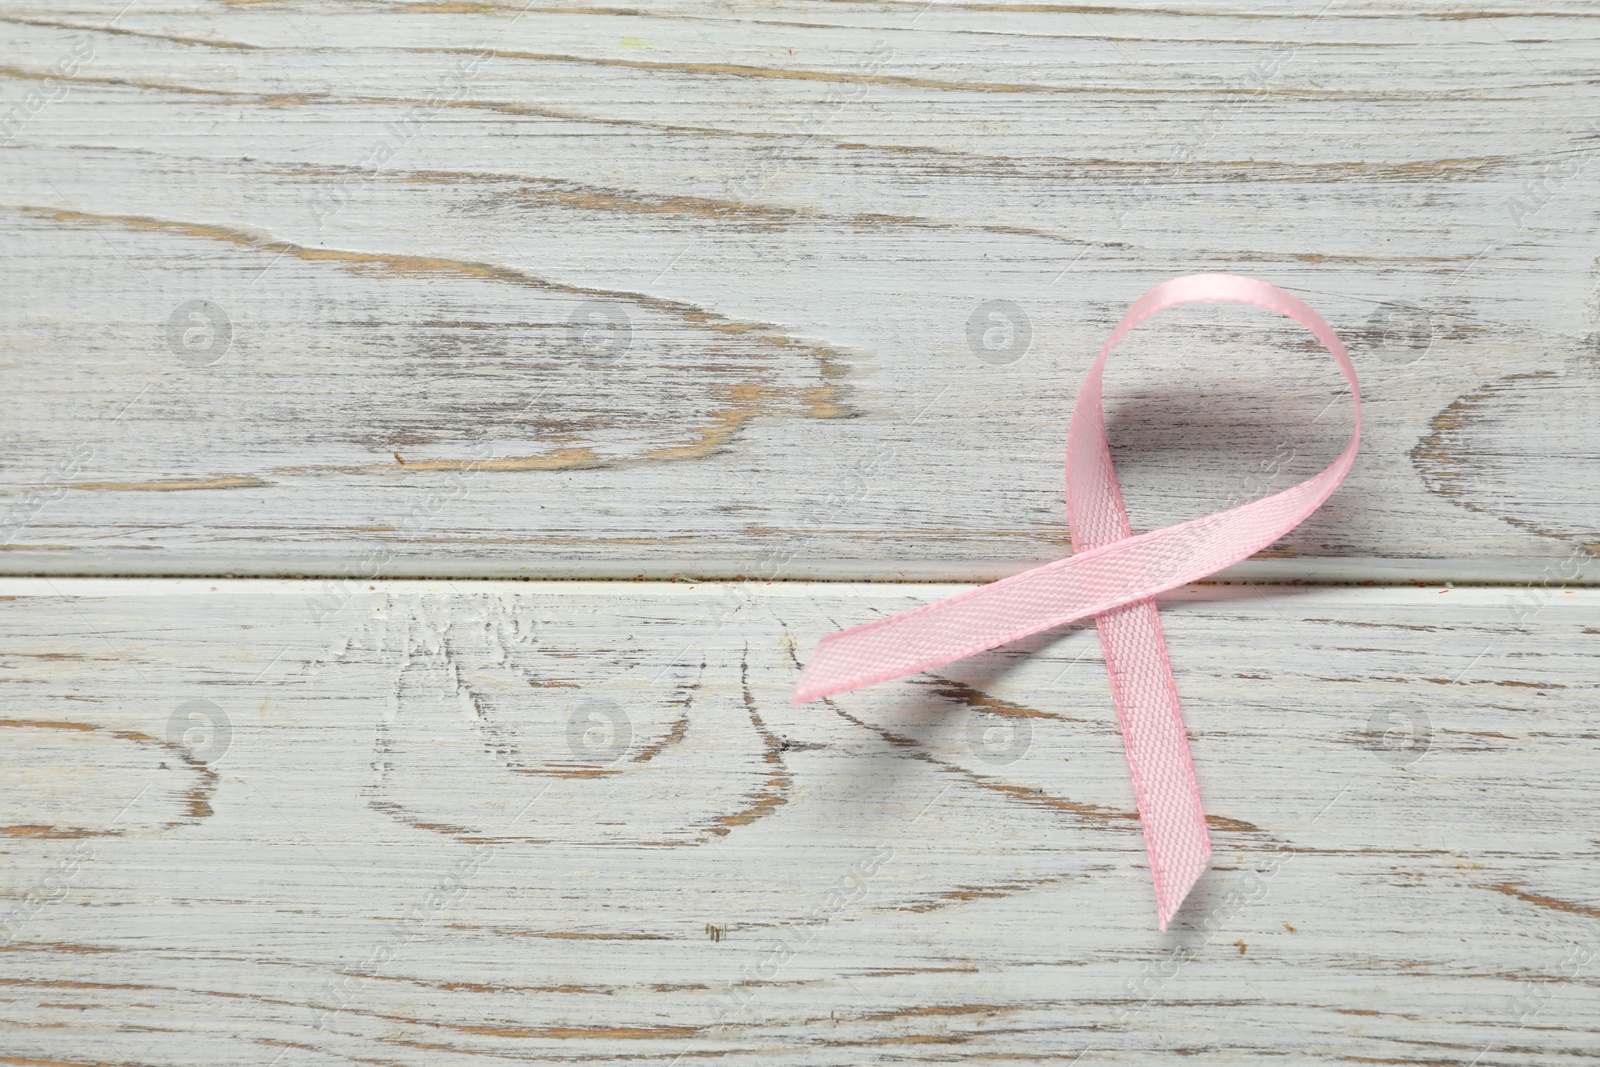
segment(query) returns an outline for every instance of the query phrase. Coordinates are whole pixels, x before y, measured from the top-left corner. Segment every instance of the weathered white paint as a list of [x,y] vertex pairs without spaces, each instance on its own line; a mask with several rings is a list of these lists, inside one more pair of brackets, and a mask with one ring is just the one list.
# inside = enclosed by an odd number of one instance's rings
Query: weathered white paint
[[[1520,1064],[1593,1055],[1597,1018],[1594,669],[1598,354],[1596,11],[1581,0],[1477,8],[1350,0],[1135,7],[985,3],[675,2],[655,10],[501,2],[243,3],[8,0],[0,9],[0,573],[0,610],[0,1064],[419,1064],[513,1061],[796,1063],[1291,1061]],[[1160,935],[1096,638],[1080,627],[819,706],[787,706],[797,667],[821,633],[951,591],[941,586],[368,580],[672,576],[985,579],[1066,552],[1059,477],[1068,410],[1092,354],[1126,304],[1162,277],[1207,269],[1261,275],[1311,301],[1350,342],[1367,395],[1364,455],[1342,492],[1240,579],[1517,582],[1507,589],[1195,587],[1163,612],[1216,844],[1214,868],[1171,933]],[[1297,330],[1242,308],[1184,308],[1142,328],[1118,351],[1107,413],[1134,523],[1149,528],[1282,488],[1331,459],[1349,423],[1333,369]],[[333,582],[225,581],[227,574],[334,575]],[[1028,326],[978,317],[989,300],[1020,307]]]
[[785,584],[745,587],[609,583],[399,583],[379,585],[317,624],[310,584],[30,580],[0,586],[0,676],[5,678],[4,877],[9,907],[34,901],[0,953],[0,1053],[14,1063],[472,1063],[487,1060],[829,1063],[1056,1061],[1167,1063],[1180,1051],[1217,1059],[1526,1064],[1592,1054],[1598,1014],[1594,664],[1600,592],[1413,588],[1195,587],[1169,596],[1164,616],[1216,845],[1214,868],[1170,934],[1157,934],[1141,839],[1095,634],[1077,627],[923,677],[792,709],[796,665],[821,633],[951,591],[947,588]]
[[[1063,551],[1060,467],[1067,412],[1092,354],[1125,304],[1162,277],[1197,270],[1241,270],[1289,287],[1321,309],[1352,343],[1369,397],[1365,452],[1344,493],[1274,551],[1291,559],[1373,560],[1408,577],[1512,577],[1599,541],[1591,493],[1597,331],[1595,10],[1581,2],[1499,4],[1492,13],[1412,3],[1191,4],[1158,10],[995,4],[675,3],[657,10],[487,4],[244,5],[10,1],[0,13],[0,101],[32,110],[0,154],[4,284],[0,480],[10,510],[0,568],[12,573],[990,577]],[[1129,339],[1115,366],[1107,404],[1136,523],[1154,527],[1288,484],[1329,459],[1349,417],[1331,366],[1296,329],[1242,308],[1175,311]],[[1028,316],[1031,347],[1003,367],[973,354],[968,318],[987,300],[1011,300]],[[572,334],[566,323],[592,300],[627,317],[627,354],[604,359],[619,330]],[[197,366],[219,336],[204,317],[168,319],[194,300],[222,310],[232,337],[215,366]],[[1343,576],[1342,564],[1308,563],[1302,575]]]

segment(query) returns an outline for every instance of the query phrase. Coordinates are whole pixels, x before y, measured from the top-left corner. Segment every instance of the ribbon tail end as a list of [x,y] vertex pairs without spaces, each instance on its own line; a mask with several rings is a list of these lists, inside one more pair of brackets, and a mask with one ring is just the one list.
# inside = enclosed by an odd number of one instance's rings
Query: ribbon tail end
[[814,652],[810,662],[803,668],[790,702],[791,706],[800,706],[830,695],[838,690],[829,687],[826,683],[819,680],[820,671],[816,669],[817,654],[822,650],[820,644],[817,652]]
[[871,680],[862,678],[859,669],[851,669],[847,658],[843,664],[833,641],[846,631],[824,636],[817,644],[811,656],[802,667],[800,677],[790,702],[791,706],[798,706],[871,684]]
[[1165,932],[1171,920],[1181,908],[1187,897],[1207,868],[1210,854],[1209,840],[1205,840],[1202,847],[1175,863],[1169,859],[1162,867],[1157,886],[1158,923],[1160,931]]

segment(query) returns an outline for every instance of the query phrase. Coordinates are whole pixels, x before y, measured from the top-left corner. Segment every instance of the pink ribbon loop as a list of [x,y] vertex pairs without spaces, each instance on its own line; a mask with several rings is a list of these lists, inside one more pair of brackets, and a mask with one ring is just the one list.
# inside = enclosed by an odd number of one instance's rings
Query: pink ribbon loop
[[[1206,273],[1171,279],[1149,290],[1123,315],[1089,372],[1072,415],[1067,444],[1067,509],[1074,554],[1025,572],[900,614],[824,636],[804,667],[792,703],[799,704],[933,668],[1092,615],[1102,643],[1152,869],[1159,923],[1163,931],[1207,865],[1211,847],[1154,595],[1197,581],[1252,555],[1290,532],[1328,499],[1350,469],[1359,447],[1360,393],[1354,368],[1338,336],[1314,310],[1287,292],[1254,278]],[[1102,383],[1107,354],[1136,324],[1167,307],[1196,302],[1231,302],[1265,307],[1305,326],[1335,358],[1349,387],[1355,415],[1351,437],[1335,461],[1318,474],[1271,497],[1133,537],[1107,446],[1102,408]]]

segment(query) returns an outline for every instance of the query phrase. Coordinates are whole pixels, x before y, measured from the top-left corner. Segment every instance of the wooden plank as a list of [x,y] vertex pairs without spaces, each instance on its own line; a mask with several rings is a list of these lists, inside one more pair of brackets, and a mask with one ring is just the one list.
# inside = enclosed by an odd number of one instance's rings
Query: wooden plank
[[[1366,451],[1345,493],[1274,550],[1286,576],[1529,577],[1600,542],[1583,466],[1594,462],[1597,134],[1593,5],[1517,1],[1472,14],[1413,3],[1185,4],[1181,10],[989,4],[678,3],[660,11],[499,3],[333,6],[12,2],[0,13],[4,266],[1,474],[6,573],[882,577],[990,578],[1063,552],[1060,464],[1067,411],[1092,354],[1125,304],[1162,277],[1205,269],[1259,274],[1306,297],[1351,341],[1368,395]],[[1107,403],[1136,524],[1151,528],[1283,487],[1327,462],[1349,426],[1334,371],[1297,332],[1243,308],[1177,311],[1131,337],[1114,370]]]
[[1178,1053],[1221,1059],[1517,1065],[1593,1055],[1597,1025],[1596,734],[1592,696],[1600,591],[1559,589],[1193,587],[1170,596],[1163,614],[1217,848],[1212,870],[1169,934],[1157,933],[1141,839],[1095,634],[1076,627],[928,675],[796,709],[786,703],[801,662],[820,633],[950,591],[936,586],[378,583],[324,615],[310,583],[11,580],[0,589],[0,676],[6,683],[1,851],[7,908],[0,962],[0,1053],[6,1063],[233,1064],[755,1061],[801,1064],[1058,1061],[1168,1063]]

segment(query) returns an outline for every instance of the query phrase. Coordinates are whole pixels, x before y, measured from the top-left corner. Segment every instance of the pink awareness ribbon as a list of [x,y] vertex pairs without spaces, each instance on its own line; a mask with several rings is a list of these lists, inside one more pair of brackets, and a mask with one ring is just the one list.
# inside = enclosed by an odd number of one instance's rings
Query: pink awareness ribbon
[[[1332,494],[1355,461],[1360,435],[1360,393],[1354,368],[1338,336],[1314,310],[1287,292],[1254,278],[1204,273],[1166,280],[1141,296],[1122,317],[1087,375],[1070,422],[1066,458],[1068,516],[1073,555],[913,610],[824,636],[803,669],[792,703],[796,705],[936,667],[1092,615],[1104,652],[1150,861],[1160,927],[1163,931],[1209,862],[1210,843],[1172,671],[1153,596],[1211,575],[1258,552],[1298,526]],[[1306,326],[1335,358],[1349,387],[1356,419],[1349,440],[1334,462],[1315,476],[1272,496],[1133,537],[1107,446],[1102,407],[1102,383],[1107,354],[1137,323],[1166,308],[1196,302],[1229,302],[1261,306]]]

